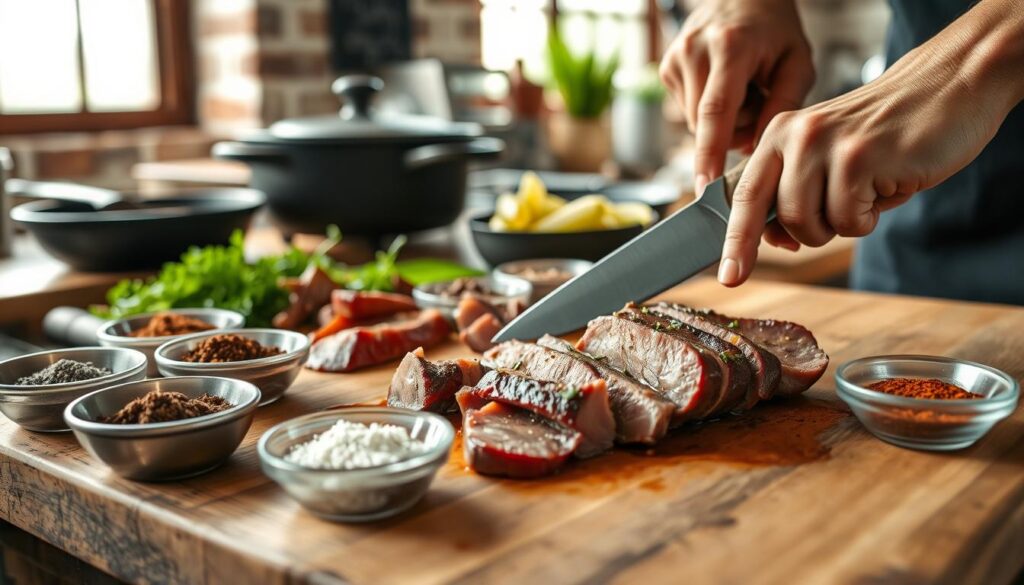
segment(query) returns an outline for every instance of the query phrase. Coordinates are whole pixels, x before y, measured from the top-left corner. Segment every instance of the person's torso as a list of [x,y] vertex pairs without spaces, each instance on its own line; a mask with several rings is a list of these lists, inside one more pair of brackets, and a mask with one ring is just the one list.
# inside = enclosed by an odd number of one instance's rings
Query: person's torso
[[[875,232],[859,242],[851,283],[856,288],[879,291],[984,301],[1024,304],[1024,105],[1018,105],[1008,116],[995,137],[972,163],[943,183],[916,195],[905,205],[882,214]],[[893,13],[887,57],[890,64],[943,29],[970,7],[972,3],[962,0],[892,0]]]

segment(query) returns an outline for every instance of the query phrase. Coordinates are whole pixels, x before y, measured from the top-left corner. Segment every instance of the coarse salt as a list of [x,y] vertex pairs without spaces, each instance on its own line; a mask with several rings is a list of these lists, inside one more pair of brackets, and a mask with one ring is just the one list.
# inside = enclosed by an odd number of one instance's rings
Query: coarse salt
[[285,460],[306,467],[314,468],[347,470],[379,466],[398,462],[422,454],[428,450],[423,442],[411,438],[406,429],[394,425],[373,423],[369,425],[339,420],[330,429],[316,436],[310,441],[294,446],[285,456]]

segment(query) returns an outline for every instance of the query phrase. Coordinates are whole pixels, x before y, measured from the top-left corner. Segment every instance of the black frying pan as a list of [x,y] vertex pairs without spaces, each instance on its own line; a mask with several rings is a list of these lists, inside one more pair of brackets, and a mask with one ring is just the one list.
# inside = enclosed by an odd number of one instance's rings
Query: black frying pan
[[19,205],[10,211],[12,219],[33,234],[47,252],[78,270],[89,271],[116,271],[156,268],[166,261],[176,260],[188,247],[227,243],[234,229],[246,229],[253,214],[266,200],[260,191],[238,188],[206,189],[171,198],[139,202],[131,201],[117,192],[70,184],[29,182],[11,179],[6,184],[8,194],[51,198]]

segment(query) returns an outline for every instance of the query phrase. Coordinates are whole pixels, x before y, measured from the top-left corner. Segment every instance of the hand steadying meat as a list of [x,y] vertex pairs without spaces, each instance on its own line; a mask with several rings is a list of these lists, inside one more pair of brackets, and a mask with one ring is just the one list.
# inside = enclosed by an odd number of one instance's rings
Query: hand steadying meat
[[[917,192],[942,182],[972,161],[992,138],[1011,109],[1024,99],[1024,0],[983,0],[931,39],[906,55],[875,81],[850,93],[802,110],[779,112],[797,106],[812,81],[806,47],[793,3],[789,0],[705,0],[698,5],[662,63],[662,78],[681,100],[697,136],[696,170],[698,190],[722,172],[727,147],[742,146],[743,137],[735,134],[735,122],[748,83],[764,88],[767,98],[754,135],[756,146],[736,190],[718,278],[727,287],[743,283],[752,270],[761,233],[770,244],[796,250],[800,245],[821,246],[837,235],[862,236],[874,230],[880,212],[901,205]],[[778,221],[764,228],[764,218],[772,204],[777,205]]]

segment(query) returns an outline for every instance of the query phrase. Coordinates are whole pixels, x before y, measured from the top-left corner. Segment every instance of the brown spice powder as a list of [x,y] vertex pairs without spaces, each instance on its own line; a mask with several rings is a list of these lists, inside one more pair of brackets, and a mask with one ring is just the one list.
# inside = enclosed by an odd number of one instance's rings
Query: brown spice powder
[[132,337],[155,337],[185,334],[215,329],[213,325],[198,319],[174,313],[160,313],[152,317],[146,325],[128,333]]
[[275,346],[265,346],[252,339],[235,334],[226,333],[212,336],[204,340],[181,358],[182,361],[197,363],[216,363],[242,361],[268,357],[284,353],[281,349]]
[[888,378],[869,384],[866,388],[888,394],[897,396],[928,399],[977,399],[984,397],[968,391],[956,385],[937,379],[903,378]]
[[139,398],[134,399],[113,415],[99,418],[99,422],[111,424],[145,424],[181,420],[211,414],[225,410],[233,406],[222,397],[205,394],[197,398],[190,398],[182,393],[154,390]]

